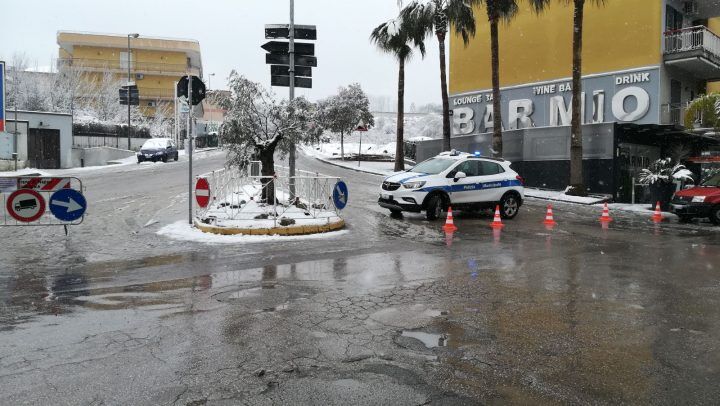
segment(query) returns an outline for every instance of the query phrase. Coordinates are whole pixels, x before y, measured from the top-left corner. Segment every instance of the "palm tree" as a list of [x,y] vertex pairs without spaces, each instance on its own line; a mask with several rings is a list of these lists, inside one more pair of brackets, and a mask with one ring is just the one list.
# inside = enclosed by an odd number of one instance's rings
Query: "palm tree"
[[[518,4],[517,0],[481,0],[484,2],[490,26],[490,38],[493,104],[493,125],[492,152],[495,157],[501,157],[503,152],[502,137],[502,125],[499,64],[499,45],[498,24],[501,19],[509,22],[514,17],[518,10]],[[540,12],[549,4],[550,0],[528,0],[536,13]]]
[[582,68],[582,51],[584,7],[586,1],[598,6],[604,4],[605,0],[569,0],[565,0],[567,4],[572,3],[574,7],[573,28],[573,56],[572,79],[572,108],[571,131],[570,170],[570,186],[566,192],[567,195],[585,196],[587,193],[584,183],[583,170],[583,151],[581,119],[581,100],[582,84],[581,80]]
[[[481,0],[414,0],[401,10],[401,16],[402,20],[414,21],[424,31],[426,36],[435,34],[439,44],[439,51],[442,102],[443,108],[443,150],[450,150],[450,131],[449,106],[445,57],[445,40],[451,25],[455,32],[461,36],[465,45],[467,45],[470,37],[475,35],[476,29],[473,6]],[[398,0],[398,4],[402,6],[403,0]]]
[[404,105],[405,73],[405,63],[412,57],[413,47],[417,47],[424,58],[425,52],[424,40],[425,32],[419,28],[415,22],[409,19],[402,19],[398,18],[381,24],[372,31],[370,38],[371,42],[375,43],[381,51],[391,54],[396,57],[399,65],[398,84],[396,149],[394,171],[404,171]]

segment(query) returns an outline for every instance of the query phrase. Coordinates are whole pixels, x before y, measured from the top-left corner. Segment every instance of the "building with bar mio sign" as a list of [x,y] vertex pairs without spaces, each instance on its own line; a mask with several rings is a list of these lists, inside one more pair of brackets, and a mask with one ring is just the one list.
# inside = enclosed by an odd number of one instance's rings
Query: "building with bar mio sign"
[[[720,1],[626,0],[607,2],[601,7],[586,5],[584,28],[581,116],[583,127],[585,182],[591,192],[611,194],[618,200],[629,198],[630,180],[650,162],[666,155],[673,148],[682,145],[696,153],[717,144],[717,140],[686,130],[683,125],[687,104],[701,94],[720,89],[720,30]],[[503,126],[503,157],[511,161],[530,186],[564,188],[569,180],[570,129],[572,96],[572,48],[573,8],[553,4],[538,16],[532,12],[528,4],[520,1],[520,10],[511,24],[501,24],[499,36],[502,122]],[[482,5],[476,9],[477,32],[466,47],[459,36],[450,36],[449,86],[452,129],[452,148],[490,155],[493,121],[489,24]],[[441,140],[418,143],[416,159],[421,160],[441,152]]]

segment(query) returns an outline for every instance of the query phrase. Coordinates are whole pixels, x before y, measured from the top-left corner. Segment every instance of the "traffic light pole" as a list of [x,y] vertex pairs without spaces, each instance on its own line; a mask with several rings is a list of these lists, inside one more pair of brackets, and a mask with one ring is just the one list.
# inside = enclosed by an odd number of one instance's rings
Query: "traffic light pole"
[[193,150],[192,139],[192,76],[189,71],[188,76],[188,88],[187,92],[188,96],[188,105],[187,138],[187,146],[186,151],[188,155],[189,167],[188,200],[189,210],[188,214],[189,224],[193,225],[193,216],[192,212],[193,208],[192,189],[193,184],[192,182],[193,178],[192,155]]
[[131,35],[127,35],[127,65],[128,69],[127,84],[128,105],[127,114],[127,132],[128,150],[131,150],[131,138],[130,134],[131,120],[131,93],[130,89],[131,77],[131,56],[130,39]]
[[[295,43],[294,4],[294,0],[290,0],[290,13],[289,36],[289,97],[289,101],[292,102],[294,98],[295,94]],[[289,185],[290,199],[291,203],[294,203],[295,197],[295,182],[294,178],[295,174],[295,164],[296,152],[295,143],[291,141],[288,160],[289,166]]]

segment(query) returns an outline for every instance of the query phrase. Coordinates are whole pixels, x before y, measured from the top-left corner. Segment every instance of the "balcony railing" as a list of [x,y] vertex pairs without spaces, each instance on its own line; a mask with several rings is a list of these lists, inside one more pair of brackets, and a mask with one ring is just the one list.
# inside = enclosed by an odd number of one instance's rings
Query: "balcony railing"
[[665,54],[675,54],[685,52],[700,50],[705,51],[717,58],[720,58],[720,38],[712,32],[706,27],[702,26],[697,26],[665,32]]
[[[60,67],[65,64],[84,69],[95,71],[105,71],[109,70],[116,71],[126,71],[128,67],[126,61],[105,59],[71,58],[62,58],[57,60]],[[195,75],[199,70],[195,67],[189,67],[184,64],[176,64],[153,62],[142,62],[130,61],[130,68],[133,73],[172,74],[181,75],[187,73],[189,68]]]

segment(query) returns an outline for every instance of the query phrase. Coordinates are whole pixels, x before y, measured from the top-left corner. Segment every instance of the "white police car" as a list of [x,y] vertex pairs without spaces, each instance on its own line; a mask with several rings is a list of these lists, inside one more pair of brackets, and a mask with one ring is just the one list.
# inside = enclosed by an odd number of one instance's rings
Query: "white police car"
[[414,212],[426,211],[427,220],[436,220],[450,204],[454,209],[468,209],[473,210],[493,207],[500,205],[501,217],[508,219],[515,218],[524,199],[523,179],[510,167],[511,163],[504,160],[454,151],[444,152],[419,164],[407,171],[394,174],[383,181],[378,204],[396,214],[403,211]]

